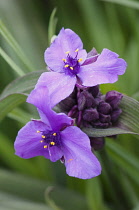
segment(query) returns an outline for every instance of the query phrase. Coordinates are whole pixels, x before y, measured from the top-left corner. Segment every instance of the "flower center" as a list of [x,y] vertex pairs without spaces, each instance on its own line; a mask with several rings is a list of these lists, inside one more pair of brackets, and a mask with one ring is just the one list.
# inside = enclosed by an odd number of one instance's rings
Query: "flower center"
[[61,141],[61,137],[60,132],[48,131],[37,131],[37,133],[42,133],[40,143],[43,143],[43,146],[45,149],[53,146],[59,146]]
[[71,52],[69,51],[66,52],[67,56],[67,57],[66,59],[62,59],[64,63],[64,67],[63,67],[65,71],[65,73],[72,76],[73,75],[75,75],[79,73],[80,67],[80,63],[82,60],[82,58],[78,59],[77,58],[78,52],[78,48],[75,52],[77,53],[75,57],[73,59],[72,55],[71,57],[69,53]]

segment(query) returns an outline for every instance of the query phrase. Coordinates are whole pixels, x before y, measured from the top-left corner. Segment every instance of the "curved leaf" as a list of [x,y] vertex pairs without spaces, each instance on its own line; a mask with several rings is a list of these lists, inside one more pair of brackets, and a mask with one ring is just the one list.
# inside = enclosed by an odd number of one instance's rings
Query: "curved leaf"
[[44,71],[34,71],[36,72],[29,73],[24,76],[20,77],[13,81],[5,88],[0,97],[1,98],[2,98],[10,94],[17,93],[27,93],[33,89],[37,81],[40,76]]
[[8,112],[9,112],[14,108],[25,101],[27,96],[25,95],[27,94],[14,93],[16,94],[12,94],[7,96],[1,100],[0,101],[0,120],[4,118]]

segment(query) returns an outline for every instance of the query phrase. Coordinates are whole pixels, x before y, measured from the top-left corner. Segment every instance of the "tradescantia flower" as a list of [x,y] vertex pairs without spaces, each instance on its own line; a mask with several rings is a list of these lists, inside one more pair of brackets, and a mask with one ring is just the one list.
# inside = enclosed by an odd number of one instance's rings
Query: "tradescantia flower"
[[45,61],[51,72],[46,72],[42,74],[36,86],[36,88],[40,86],[46,86],[49,88],[50,98],[52,106],[56,105],[58,103],[62,100],[70,95],[73,91],[75,84],[78,84],[89,87],[105,83],[115,83],[118,79],[118,75],[124,74],[127,64],[123,59],[119,58],[117,54],[107,49],[103,49],[99,55],[94,48],[90,53],[87,54],[86,50],[83,49],[83,44],[80,38],[76,33],[69,29],[62,28],[58,35],[52,43],[49,48],[46,49],[44,57],[45,57]]
[[15,150],[15,154],[23,158],[31,158],[37,156],[43,156],[48,159],[54,162],[60,159],[64,163],[66,167],[66,171],[69,176],[77,177],[83,179],[88,179],[97,176],[101,173],[101,167],[99,161],[91,151],[90,142],[88,136],[84,133],[77,127],[73,125],[73,120],[66,115],[61,113],[59,114],[55,113],[54,111],[50,109],[48,91],[46,91],[46,87],[42,87],[32,91],[27,100],[27,102],[31,103],[37,107],[41,120],[33,120],[29,122],[19,131],[14,144]]

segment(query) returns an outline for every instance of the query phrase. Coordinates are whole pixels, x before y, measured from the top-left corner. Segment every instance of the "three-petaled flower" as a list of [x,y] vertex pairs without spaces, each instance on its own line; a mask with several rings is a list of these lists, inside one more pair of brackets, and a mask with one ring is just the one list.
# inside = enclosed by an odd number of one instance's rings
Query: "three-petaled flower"
[[107,49],[103,49],[99,55],[94,49],[89,53],[87,54],[86,50],[83,49],[83,44],[80,38],[76,33],[69,29],[62,28],[58,35],[52,43],[49,48],[46,49],[45,54],[45,61],[51,72],[46,72],[42,74],[37,83],[36,88],[43,86],[48,86],[49,90],[52,107],[70,95],[73,91],[75,84],[78,84],[89,87],[94,86],[99,84],[110,83],[115,83],[118,79],[118,75],[124,74],[127,64],[123,59],[119,58],[117,54]]
[[76,177],[83,179],[88,179],[97,176],[101,173],[101,168],[100,164],[98,160],[92,152],[91,150],[90,141],[87,135],[81,131],[77,126],[73,126],[73,120],[65,114],[61,113],[58,114],[51,110],[50,105],[48,90],[45,86],[32,91],[27,100],[27,102],[31,103],[37,107],[41,120],[33,120],[27,123],[18,133],[15,143],[15,150],[17,155],[23,158],[31,158],[37,156],[43,156],[48,159],[54,162],[60,159],[64,163],[66,167],[66,171],[68,175]]

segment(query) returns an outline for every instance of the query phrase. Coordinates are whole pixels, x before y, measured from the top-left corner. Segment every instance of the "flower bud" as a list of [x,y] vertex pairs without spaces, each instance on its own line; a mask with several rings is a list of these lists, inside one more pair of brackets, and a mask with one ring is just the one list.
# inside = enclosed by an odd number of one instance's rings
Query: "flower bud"
[[95,121],[99,119],[99,115],[96,109],[90,108],[91,109],[86,109],[83,113],[83,120],[86,120],[88,122]]
[[116,122],[118,118],[122,112],[123,111],[119,108],[114,110],[113,111],[111,115],[111,120],[112,122]]
[[99,92],[99,85],[95,85],[97,86],[90,87],[88,90],[94,97],[94,98],[97,97],[97,96]]
[[105,123],[109,123],[111,120],[111,116],[110,115],[106,115],[99,113],[99,118],[100,122]]
[[103,100],[102,102],[100,102],[97,108],[98,112],[102,113],[103,114],[109,114],[110,113],[112,109],[109,103],[104,102]]
[[123,96],[122,94],[116,91],[111,91],[107,92],[105,97],[105,101],[110,104],[113,109],[116,109],[120,103],[121,100]]
[[93,137],[88,137],[90,138],[90,142],[91,146],[94,150],[100,150],[104,147],[105,141],[104,137],[97,137],[99,138]]
[[84,110],[86,108],[95,107],[95,101],[94,97],[90,94],[92,93],[90,93],[86,90],[84,90],[79,94],[78,99],[78,107],[79,111]]

